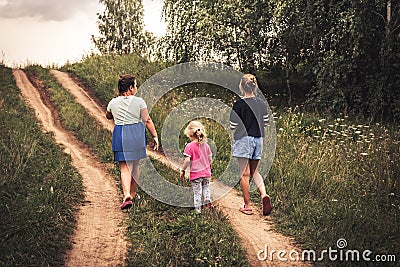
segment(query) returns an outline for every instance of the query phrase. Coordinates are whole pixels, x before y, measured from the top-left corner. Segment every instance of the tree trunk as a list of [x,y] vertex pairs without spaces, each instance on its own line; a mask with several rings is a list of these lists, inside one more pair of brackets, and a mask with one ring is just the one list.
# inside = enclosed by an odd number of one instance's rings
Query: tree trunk
[[251,30],[249,25],[247,23],[246,26],[247,40],[249,41],[249,45],[247,48],[246,54],[247,72],[253,74],[254,76],[255,72],[255,68],[254,51],[253,42]]
[[386,32],[387,37],[390,33],[390,29],[391,15],[391,0],[388,0],[387,5],[387,17]]
[[308,16],[311,22],[312,30],[312,44],[313,52],[316,54],[318,54],[319,50],[319,40],[317,36],[317,26],[316,19],[314,15],[314,9],[313,5],[314,1],[308,0],[307,1],[307,6]]
[[287,88],[288,98],[288,105],[291,106],[292,102],[292,96],[291,85],[289,76],[290,72],[289,55],[288,51],[286,54],[286,65],[285,63],[286,71],[286,76],[285,74]]

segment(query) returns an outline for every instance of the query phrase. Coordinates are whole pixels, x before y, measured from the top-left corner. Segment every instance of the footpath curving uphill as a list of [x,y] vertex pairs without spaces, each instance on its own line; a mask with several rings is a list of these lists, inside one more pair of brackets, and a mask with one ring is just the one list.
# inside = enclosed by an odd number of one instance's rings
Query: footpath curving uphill
[[55,141],[65,147],[65,152],[71,155],[73,164],[81,175],[85,189],[85,199],[77,215],[77,228],[73,236],[73,248],[68,253],[66,261],[66,266],[123,266],[125,256],[127,249],[127,243],[125,239],[125,229],[123,222],[125,216],[119,209],[118,191],[113,177],[105,171],[103,166],[92,157],[90,152],[71,134],[60,127],[55,120],[51,111],[43,102],[38,89],[33,86],[25,74],[22,70],[14,70],[13,72],[17,85],[20,89],[25,100],[35,111],[35,112],[44,132],[50,132],[54,133]]
[[[293,240],[281,234],[277,233],[274,229],[274,224],[267,218],[262,216],[260,210],[254,210],[254,214],[250,216],[239,212],[238,208],[242,203],[242,198],[237,190],[231,189],[224,197],[219,199],[216,205],[228,218],[233,227],[242,239],[243,247],[246,249],[248,258],[251,266],[305,266],[309,264],[301,261],[289,261],[289,252],[295,252],[301,255],[301,250],[295,247]],[[83,88],[79,86],[70,78],[68,74],[55,70],[51,70],[51,72],[63,87],[75,96],[77,102],[87,109],[88,113],[92,115],[105,129],[113,130],[113,123],[105,118],[105,112]],[[148,155],[173,169],[175,167],[161,154],[148,150]],[[215,181],[213,187],[215,191],[224,189],[225,186]],[[281,250],[287,254],[279,256],[288,260],[279,260],[278,253]],[[268,253],[266,254],[261,250],[266,250],[268,247]]]

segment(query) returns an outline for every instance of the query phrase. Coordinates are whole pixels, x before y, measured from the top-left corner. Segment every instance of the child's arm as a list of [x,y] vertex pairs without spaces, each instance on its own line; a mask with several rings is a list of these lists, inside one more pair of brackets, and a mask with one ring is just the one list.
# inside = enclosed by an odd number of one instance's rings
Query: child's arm
[[180,178],[183,179],[185,175],[185,171],[186,169],[190,164],[190,158],[189,156],[185,156],[185,159],[181,169],[180,170]]
[[212,155],[211,154],[208,158],[210,167],[212,170],[212,166],[213,160]]

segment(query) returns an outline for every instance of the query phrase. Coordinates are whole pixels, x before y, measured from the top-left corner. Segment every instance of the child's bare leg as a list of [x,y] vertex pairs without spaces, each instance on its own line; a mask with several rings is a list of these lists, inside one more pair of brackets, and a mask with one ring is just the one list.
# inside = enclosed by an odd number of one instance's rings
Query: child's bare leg
[[240,182],[244,201],[245,205],[245,208],[250,208],[250,185],[249,183],[250,179],[250,175],[249,160],[246,158],[238,158],[240,171]]
[[264,186],[264,181],[261,175],[259,174],[258,169],[259,160],[250,160],[250,173],[252,174],[253,178],[254,181],[260,193],[262,202],[262,212],[265,216],[269,215],[272,209],[271,201],[269,197],[266,193],[265,184]]
[[267,195],[265,186],[264,181],[262,177],[258,171],[259,160],[250,160],[250,174],[252,175],[254,183],[255,183],[260,193],[261,198],[262,198]]
[[132,178],[131,173],[131,169],[125,161],[121,161],[119,162],[120,164],[121,180],[122,188],[124,196],[124,201],[127,199],[132,198],[130,194],[131,188],[131,182]]
[[131,197],[134,197],[136,194],[138,188],[138,184],[140,172],[139,165],[139,160],[134,160],[136,161],[132,161],[131,165],[131,176],[132,176],[130,189],[130,193]]

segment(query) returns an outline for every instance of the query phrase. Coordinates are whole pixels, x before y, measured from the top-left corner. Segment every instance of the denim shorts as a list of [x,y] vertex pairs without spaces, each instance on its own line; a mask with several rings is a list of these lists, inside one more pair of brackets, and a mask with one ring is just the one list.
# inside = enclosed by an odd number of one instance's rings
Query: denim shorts
[[260,160],[262,155],[263,140],[262,137],[245,136],[237,140],[234,140],[233,147],[232,155],[235,157],[240,158],[245,158],[249,159]]

